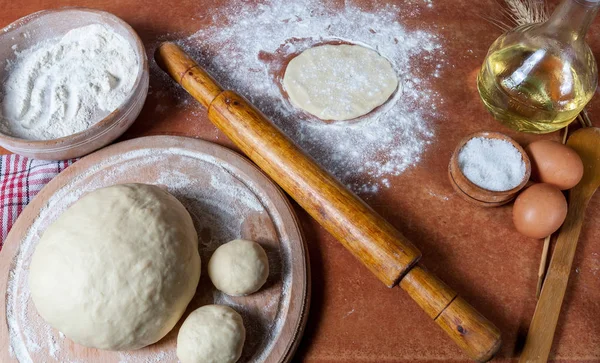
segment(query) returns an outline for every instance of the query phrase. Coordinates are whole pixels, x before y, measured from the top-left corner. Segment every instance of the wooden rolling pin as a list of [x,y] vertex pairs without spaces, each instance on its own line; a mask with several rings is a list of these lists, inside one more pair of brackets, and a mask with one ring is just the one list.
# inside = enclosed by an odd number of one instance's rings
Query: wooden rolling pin
[[166,42],[157,49],[155,56],[157,64],[207,109],[209,119],[237,145],[240,149],[277,183],[316,220],[348,249],[389,288],[399,284],[417,303],[472,359],[483,362],[491,359],[500,347],[501,342],[499,330],[438,278],[417,264],[421,254],[402,234],[308,156],[244,98],[232,91],[224,91],[216,81],[175,44]]

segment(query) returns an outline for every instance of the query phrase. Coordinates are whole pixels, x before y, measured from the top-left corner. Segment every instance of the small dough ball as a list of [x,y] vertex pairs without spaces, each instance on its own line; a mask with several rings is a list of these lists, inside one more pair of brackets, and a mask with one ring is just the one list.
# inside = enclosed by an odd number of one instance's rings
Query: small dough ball
[[245,330],[242,318],[236,311],[226,306],[218,305],[208,305],[199,308],[191,313],[185,320],[178,334],[177,341],[177,356],[182,363],[235,363],[241,355],[245,339]]
[[544,238],[550,235],[560,228],[566,218],[568,207],[566,199],[561,191],[556,186],[549,184],[541,183],[532,185],[519,194],[514,203],[513,210],[513,220],[515,227],[521,234],[534,238]]
[[226,294],[233,296],[241,296],[250,294],[259,290],[266,281],[269,273],[268,258],[263,248],[256,242],[238,239],[222,245],[215,250],[208,264],[208,273],[211,280],[215,287]]
[[283,85],[293,105],[323,120],[348,120],[365,115],[388,100],[398,87],[398,78],[390,62],[376,51],[362,46],[342,44],[343,45],[323,45],[310,48],[304,51],[290,61],[286,69],[283,80]]
[[38,312],[47,323],[77,343],[89,347],[111,350],[133,350],[155,343],[167,334],[181,317],[195,293],[200,278],[200,261],[197,236],[191,217],[182,204],[173,196],[156,186],[140,184],[124,184],[99,189],[87,194],[69,208],[52,223],[43,234],[32,257],[29,276],[31,295]]

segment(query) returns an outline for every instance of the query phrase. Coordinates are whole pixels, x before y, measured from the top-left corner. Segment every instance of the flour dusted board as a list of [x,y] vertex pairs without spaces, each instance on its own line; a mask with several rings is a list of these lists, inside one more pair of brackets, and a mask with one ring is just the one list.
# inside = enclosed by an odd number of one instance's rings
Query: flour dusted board
[[[212,303],[229,305],[243,316],[248,336],[240,362],[252,361],[285,362],[290,360],[303,330],[308,310],[309,292],[308,265],[306,251],[295,215],[282,192],[253,165],[230,150],[205,141],[169,136],[157,136],[137,139],[114,145],[80,160],[48,184],[25,210],[14,226],[0,255],[0,289],[7,291],[0,308],[0,361],[43,362],[176,362],[175,347],[177,332],[183,320],[164,338],[152,346],[129,352],[110,352],[86,348],[75,344],[62,334],[46,325],[37,314],[29,296],[27,277],[30,258],[42,232],[60,213],[85,193],[100,187],[120,183],[139,182],[164,186],[181,201],[192,214],[200,239],[202,274],[198,290],[184,316],[199,306]],[[206,269],[209,257],[219,245],[235,238],[251,239],[260,243],[267,252],[271,269],[267,282],[259,292],[245,297],[229,297],[219,292],[211,285]]]

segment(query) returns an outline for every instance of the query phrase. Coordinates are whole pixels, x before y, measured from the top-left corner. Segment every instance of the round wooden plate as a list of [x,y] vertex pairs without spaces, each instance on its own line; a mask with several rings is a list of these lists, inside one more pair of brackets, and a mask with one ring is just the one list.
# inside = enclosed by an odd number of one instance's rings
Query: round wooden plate
[[[225,148],[205,141],[175,136],[153,136],[123,142],[103,149],[80,160],[53,179],[26,208],[16,222],[8,236],[0,256],[0,291],[6,291],[0,310],[0,361],[45,362],[178,362],[175,352],[177,333],[184,318],[197,307],[212,303],[230,305],[243,316],[247,333],[241,362],[290,362],[304,329],[309,305],[310,280],[307,252],[296,216],[282,191],[255,166],[239,155]],[[163,185],[183,203],[192,215],[198,232],[202,263],[202,276],[196,295],[178,325],[157,344],[135,351],[115,352],[92,349],[75,344],[61,333],[51,328],[39,317],[31,300],[27,281],[30,259],[41,234],[51,222],[82,195],[99,187],[133,182]],[[271,272],[265,286],[257,293],[244,297],[230,297],[216,290],[207,276],[206,267],[211,254],[219,245],[235,238],[244,238],[259,242],[267,251]]]

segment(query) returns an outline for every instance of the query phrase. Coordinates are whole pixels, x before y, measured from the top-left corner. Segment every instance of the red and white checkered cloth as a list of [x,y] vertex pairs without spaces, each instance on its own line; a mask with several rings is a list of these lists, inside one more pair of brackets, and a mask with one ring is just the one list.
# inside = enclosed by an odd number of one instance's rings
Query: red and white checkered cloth
[[24,208],[47,183],[59,173],[75,162],[77,159],[62,161],[44,161],[36,160],[17,155],[1,155],[0,161],[0,250],[10,229]]

